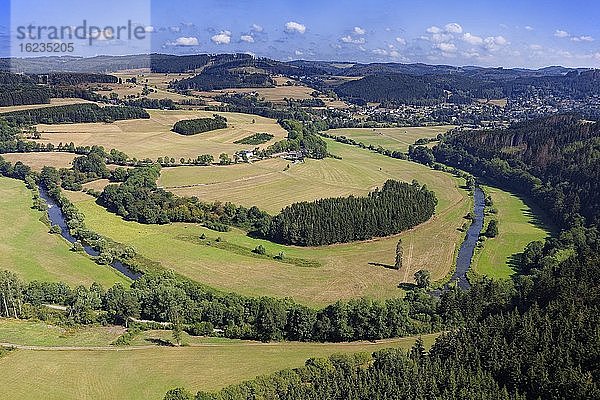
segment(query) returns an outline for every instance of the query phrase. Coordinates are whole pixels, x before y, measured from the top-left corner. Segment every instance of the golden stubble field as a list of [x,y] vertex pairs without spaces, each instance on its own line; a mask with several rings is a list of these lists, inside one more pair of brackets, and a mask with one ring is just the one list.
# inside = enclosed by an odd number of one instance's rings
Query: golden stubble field
[[[27,110],[49,107],[54,106],[58,106],[76,104],[82,104],[86,103],[90,104],[95,102],[77,98],[52,98],[49,104],[43,104],[25,105],[4,107],[0,107],[0,114],[9,112]],[[98,104],[101,106],[103,104]]]
[[259,132],[266,132],[275,136],[271,141],[260,146],[266,146],[284,138],[288,133],[274,120],[254,115],[234,113],[217,113],[228,119],[228,128],[213,131],[191,136],[180,135],[171,131],[174,124],[179,120],[212,117],[213,112],[180,110],[175,111],[157,110],[148,110],[151,119],[124,120],[111,123],[89,123],[79,124],[37,125],[37,129],[41,134],[40,142],[57,144],[73,142],[77,146],[103,145],[107,150],[113,148],[123,151],[130,156],[140,159],[149,158],[153,160],[165,156],[174,157],[178,162],[181,157],[194,158],[202,154],[211,154],[217,159],[220,153],[224,152],[232,155],[237,151],[255,147],[253,146],[234,144],[234,141]]
[[73,160],[77,156],[73,153],[55,152],[31,152],[29,153],[7,153],[1,155],[4,159],[14,164],[19,161],[29,166],[36,171],[40,171],[45,166],[51,166],[57,168],[70,168]]

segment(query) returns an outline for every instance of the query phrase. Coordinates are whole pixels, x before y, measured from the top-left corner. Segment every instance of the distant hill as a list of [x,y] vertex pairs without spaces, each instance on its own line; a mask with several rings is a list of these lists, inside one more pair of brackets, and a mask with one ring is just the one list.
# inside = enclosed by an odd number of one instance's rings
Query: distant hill
[[[273,75],[279,75],[297,78],[307,85],[319,90],[334,91],[342,98],[360,103],[365,102],[432,104],[447,101],[455,103],[468,103],[481,98],[488,99],[509,98],[525,94],[534,89],[539,93],[564,97],[581,98],[600,94],[600,72],[596,70],[574,69],[557,66],[546,67],[538,70],[524,69],[487,68],[475,66],[458,67],[446,65],[383,63],[368,64],[301,60],[286,62],[256,57],[246,54],[189,55],[181,56],[162,54],[123,56],[101,56],[89,58],[65,57],[44,57],[29,59],[0,59],[0,70],[12,67],[13,71],[40,74],[52,72],[79,72],[103,74],[125,69],[150,68],[152,72],[165,73],[197,72],[196,76],[174,82],[171,87],[181,90],[210,90],[232,88],[268,87],[274,86]],[[351,81],[331,84],[330,76],[359,77]]]

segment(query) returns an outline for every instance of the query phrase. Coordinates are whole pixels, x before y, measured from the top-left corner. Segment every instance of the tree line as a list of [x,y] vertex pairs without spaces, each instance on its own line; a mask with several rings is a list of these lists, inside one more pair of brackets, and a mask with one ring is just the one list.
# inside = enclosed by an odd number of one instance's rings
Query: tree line
[[383,187],[372,192],[366,197],[331,198],[293,204],[287,207],[273,219],[269,232],[269,238],[274,241],[290,245],[315,246],[363,240],[396,234],[426,221],[433,215],[437,201],[434,193],[416,182],[411,184],[388,180]]
[[274,137],[272,134],[266,133],[255,133],[255,134],[248,136],[234,142],[234,143],[238,144],[255,145],[259,145],[265,143],[269,141]]
[[[404,299],[396,298],[384,300],[358,299],[337,302],[320,309],[305,306],[291,300],[268,297],[250,297],[219,291],[177,275],[173,272],[160,270],[145,272],[129,289],[117,284],[107,289],[96,283],[89,287],[79,286],[74,288],[62,282],[22,282],[13,272],[0,272],[0,315],[18,318],[35,318],[73,324],[109,323],[126,324],[132,317],[177,325],[191,334],[197,332],[206,335],[265,341],[342,342],[360,340],[374,340],[434,332],[469,318],[480,318],[497,309],[481,310],[479,314],[463,315],[460,307],[456,310],[462,317],[447,313],[445,308],[452,299],[439,301],[432,297],[423,289],[414,289]],[[469,298],[470,303],[476,304],[481,297],[501,291],[497,284],[488,281],[472,294],[479,298]],[[54,304],[67,306],[66,312],[57,314],[45,308],[42,304]]]
[[80,123],[103,122],[112,122],[117,120],[132,119],[147,119],[151,117],[145,110],[141,108],[122,106],[109,106],[101,107],[95,104],[74,104],[68,105],[42,108],[5,113],[1,116],[12,126],[19,126],[43,124]]

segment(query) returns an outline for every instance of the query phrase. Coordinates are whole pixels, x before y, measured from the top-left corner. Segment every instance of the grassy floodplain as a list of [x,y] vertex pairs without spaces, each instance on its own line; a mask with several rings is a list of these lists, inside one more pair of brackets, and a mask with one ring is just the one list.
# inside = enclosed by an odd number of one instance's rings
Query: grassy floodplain
[[40,220],[44,213],[31,208],[31,193],[22,181],[6,178],[0,178],[0,221],[6,221],[0,233],[0,254],[2,262],[2,268],[15,272],[19,277],[25,280],[62,281],[73,285],[82,284],[88,285],[96,281],[106,287],[118,282],[129,283],[128,279],[108,266],[99,266],[85,255],[76,253],[70,251],[70,244],[57,235],[48,234],[49,227]]
[[456,126],[450,125],[442,125],[438,126],[416,127],[388,128],[344,128],[328,130],[326,133],[337,136],[345,136],[368,145],[381,146],[387,149],[407,152],[409,146],[419,139],[424,138],[435,138],[439,133],[444,134]]
[[[414,344],[414,337],[374,342],[362,342],[331,344],[286,342],[265,344],[256,342],[220,339],[184,337],[188,347],[139,346],[112,348],[85,348],[89,346],[107,346],[106,342],[116,335],[115,327],[93,327],[70,333],[72,338],[67,343],[77,343],[78,349],[16,350],[0,359],[0,384],[3,396],[15,400],[38,398],[61,400],[104,399],[160,400],[168,389],[181,385],[193,391],[204,390],[214,390],[286,368],[300,367],[310,357],[323,357],[336,353],[372,352],[384,348],[394,347],[408,349]],[[52,333],[60,329],[40,323],[6,320],[0,320],[0,341],[10,341],[11,331],[20,337],[14,340],[27,345],[41,341],[34,336],[49,329]],[[141,340],[152,338],[169,338],[170,332],[151,331],[143,334]],[[48,346],[64,346],[64,340],[46,339],[41,342]],[[437,334],[423,336],[426,346],[430,346]]]
[[174,124],[180,120],[211,117],[214,112],[181,110],[176,111],[164,110],[148,110],[151,119],[124,120],[111,123],[82,123],[78,124],[36,125],[41,135],[39,142],[56,144],[73,142],[77,146],[101,145],[108,149],[115,148],[139,159],[149,158],[153,160],[165,156],[174,157],[178,163],[180,158],[195,158],[201,154],[212,154],[217,160],[220,153],[232,154],[238,151],[255,147],[244,145],[234,144],[235,141],[259,132],[274,134],[274,139],[258,147],[265,147],[285,137],[287,133],[275,120],[249,114],[229,113],[218,113],[228,119],[227,128],[190,136],[183,136],[171,131]]
[[497,214],[490,214],[486,216],[486,221],[493,219],[498,220],[499,232],[497,237],[485,240],[483,247],[476,250],[473,260],[473,269],[476,273],[499,279],[508,278],[516,272],[512,266],[512,257],[522,252],[530,241],[543,240],[550,233],[530,207],[522,199],[517,196],[493,187],[484,187],[485,195],[491,195],[493,202],[493,207],[497,210]]
[[[393,159],[350,146],[330,142],[330,150],[344,159],[309,160],[284,172],[283,168],[267,176],[261,184],[239,178],[247,166],[254,175],[263,163],[224,167],[186,167],[179,169],[165,169],[160,183],[166,187],[171,179],[190,183],[233,178],[229,181],[173,191],[177,194],[196,195],[204,200],[228,201],[249,206],[256,205],[275,213],[282,207],[296,201],[353,194],[362,196],[388,179],[417,180],[436,192],[439,202],[435,216],[427,222],[398,236],[368,241],[311,248],[285,246],[248,237],[244,232],[233,228],[230,232],[215,232],[194,224],[144,225],[124,220],[95,204],[94,199],[82,193],[69,193],[70,197],[84,214],[88,227],[118,242],[131,245],[144,256],[193,279],[221,289],[254,296],[267,295],[292,298],[310,305],[324,305],[339,300],[359,297],[386,298],[402,295],[398,283],[412,281],[414,272],[420,269],[430,269],[434,280],[442,279],[453,267],[455,251],[462,241],[464,235],[456,229],[464,223],[463,217],[471,207],[471,200],[461,187],[464,181],[442,172],[432,170],[419,164]],[[308,260],[319,267],[302,267],[294,264],[278,262],[269,257],[254,256],[251,252],[260,243],[271,257],[283,251],[287,258]],[[404,267],[398,271],[385,267],[393,264],[396,244],[400,237],[404,241]],[[279,160],[266,161],[269,169],[275,167]],[[181,176],[170,175],[170,171],[180,171]],[[203,241],[197,239],[203,232],[207,238]]]

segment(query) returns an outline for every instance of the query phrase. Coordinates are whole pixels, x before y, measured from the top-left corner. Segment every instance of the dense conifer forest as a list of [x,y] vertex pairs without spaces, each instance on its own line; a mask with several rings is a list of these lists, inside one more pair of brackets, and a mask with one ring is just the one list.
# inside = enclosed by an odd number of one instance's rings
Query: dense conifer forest
[[600,181],[598,177],[599,172],[600,124],[596,122],[586,122],[576,115],[559,115],[521,123],[505,130],[495,131],[474,131],[458,132],[445,139],[441,145],[434,147],[432,154],[438,162],[466,170],[515,191],[532,197],[552,215],[557,223],[564,227],[570,226],[583,216],[588,223],[598,224],[600,213]]
[[227,119],[219,115],[215,114],[212,118],[204,118],[189,120],[183,120],[176,122],[173,128],[173,131],[182,135],[193,135],[206,132],[213,130],[227,128]]
[[435,194],[417,183],[410,184],[388,180],[380,190],[373,191],[366,197],[331,198],[308,202],[296,203],[286,208],[274,218],[269,231],[269,238],[274,241],[286,244],[305,246],[314,246],[363,240],[396,234],[413,227],[429,219],[433,215],[437,201]]

